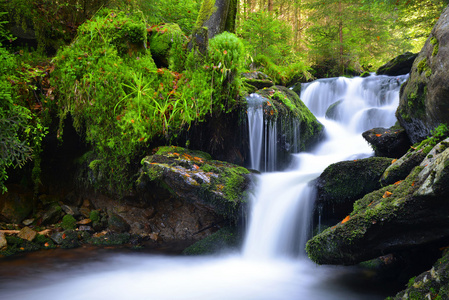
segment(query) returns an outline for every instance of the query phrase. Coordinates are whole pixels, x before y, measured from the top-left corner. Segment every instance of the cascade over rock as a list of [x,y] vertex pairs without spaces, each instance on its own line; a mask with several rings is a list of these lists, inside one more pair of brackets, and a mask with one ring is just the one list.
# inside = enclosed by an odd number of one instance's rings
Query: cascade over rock
[[354,204],[354,211],[347,217],[339,223],[311,239],[307,244],[306,249],[310,258],[319,264],[343,264],[348,265],[358,263],[390,253],[433,243],[445,245],[449,238],[449,139],[446,139],[433,148],[429,154],[405,179],[366,195]]
[[390,158],[376,157],[371,158],[340,162],[333,164],[326,168],[318,178],[316,183],[317,189],[317,196],[316,205],[322,208],[323,218],[330,214],[334,218],[340,219],[343,218],[352,211],[353,203],[358,199],[371,192],[380,188],[379,180],[386,168],[390,165],[392,160]]
[[[257,142],[253,140],[249,143],[257,144],[251,158],[251,168],[261,171],[263,170],[270,171],[278,170],[286,167],[289,163],[290,153],[294,153],[311,149],[317,142],[323,138],[323,126],[310,111],[295,92],[285,87],[276,85],[269,88],[265,88],[257,91],[256,94],[251,94],[247,99],[249,105],[248,109],[249,129],[251,133],[253,126],[259,126],[251,123],[256,122],[260,122],[265,124],[259,134],[260,138]],[[254,144],[249,146],[254,148]]]
[[399,121],[406,131],[409,136],[412,143],[418,142],[429,136],[431,131],[441,123],[449,123],[449,60],[446,58],[449,57],[449,7],[447,7],[441,15],[425,44],[418,56],[414,61],[410,77],[401,89],[400,103],[396,115]]

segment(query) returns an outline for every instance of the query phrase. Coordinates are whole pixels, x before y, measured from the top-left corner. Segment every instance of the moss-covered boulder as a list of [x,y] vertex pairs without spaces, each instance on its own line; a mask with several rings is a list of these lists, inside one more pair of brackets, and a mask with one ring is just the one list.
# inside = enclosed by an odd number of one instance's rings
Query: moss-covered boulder
[[387,298],[387,300],[417,299],[449,299],[449,251],[445,250],[441,259],[436,262],[431,269],[417,276],[410,279],[406,289],[398,293],[396,296]]
[[410,149],[411,143],[409,139],[407,134],[403,128],[399,126],[394,126],[390,128],[375,128],[364,132],[362,135],[365,139],[372,147],[374,151],[376,156],[395,158],[400,158]]
[[414,61],[418,55],[410,52],[405,53],[400,55],[391,60],[379,68],[376,72],[377,75],[382,75],[395,76],[402,75],[410,73],[412,66]]
[[444,243],[449,237],[449,149],[442,151],[435,151],[435,156],[427,158],[408,175],[406,179],[380,189],[366,195],[361,199],[355,202],[353,212],[336,225],[324,231],[308,241],[306,248],[309,257],[316,262],[322,264],[355,264],[393,252],[431,244]]
[[246,199],[246,193],[250,180],[248,176],[250,172],[245,168],[225,162],[212,160],[209,154],[199,151],[195,151],[173,146],[161,147],[156,150],[155,154],[145,157],[142,161],[142,168],[139,180],[140,185],[147,185],[153,189],[156,185],[177,198],[182,199],[208,207],[217,213],[227,218],[235,220],[240,206]]
[[406,131],[409,136],[412,143],[418,142],[429,136],[431,131],[441,123],[449,124],[449,114],[447,113],[449,109],[449,61],[447,58],[449,54],[449,7],[447,7],[442,14],[432,31],[423,48],[416,59],[413,64],[412,71],[408,80],[401,88],[400,103],[396,115],[399,121]]
[[391,165],[392,159],[379,157],[362,159],[351,161],[345,161],[333,164],[326,168],[316,181],[317,191],[317,201],[316,205],[322,208],[322,215],[326,218],[336,218],[341,219],[351,212],[353,207],[353,203],[358,199],[371,192],[380,188],[379,180],[386,168]]

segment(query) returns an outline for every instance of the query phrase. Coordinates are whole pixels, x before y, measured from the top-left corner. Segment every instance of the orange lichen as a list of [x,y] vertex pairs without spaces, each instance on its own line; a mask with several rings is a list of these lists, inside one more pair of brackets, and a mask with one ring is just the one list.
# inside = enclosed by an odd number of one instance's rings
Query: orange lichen
[[391,196],[392,194],[392,192],[386,191],[382,197],[383,198],[387,198]]

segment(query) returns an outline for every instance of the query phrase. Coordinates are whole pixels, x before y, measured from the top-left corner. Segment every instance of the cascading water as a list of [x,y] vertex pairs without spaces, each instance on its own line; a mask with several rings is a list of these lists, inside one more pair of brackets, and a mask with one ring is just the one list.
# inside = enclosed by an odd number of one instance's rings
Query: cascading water
[[[316,266],[305,257],[303,247],[311,232],[310,219],[314,196],[314,191],[309,182],[315,178],[330,164],[342,160],[368,156],[373,152],[361,136],[362,131],[376,127],[389,127],[395,122],[394,112],[398,102],[399,86],[407,77],[372,76],[364,79],[359,78],[351,79],[339,78],[320,80],[304,85],[301,98],[326,128],[326,139],[311,153],[294,154],[294,160],[288,171],[264,173],[257,176],[258,188],[251,202],[251,211],[249,227],[241,253],[237,253],[206,257],[175,257],[140,254],[104,255],[99,259],[70,267],[64,264],[51,271],[36,270],[14,281],[0,281],[0,293],[3,299],[126,299],[189,299],[296,300],[300,299],[329,300],[383,299],[386,295],[364,288],[356,293],[339,278],[350,278],[350,282],[359,285],[362,277],[355,269],[323,266]],[[264,122],[262,107],[264,99],[257,96],[248,98],[249,105],[248,112],[251,140],[251,168],[272,171],[277,167],[269,158],[275,151],[275,127]],[[292,141],[293,152],[297,145]],[[293,120],[291,125],[299,127]]]

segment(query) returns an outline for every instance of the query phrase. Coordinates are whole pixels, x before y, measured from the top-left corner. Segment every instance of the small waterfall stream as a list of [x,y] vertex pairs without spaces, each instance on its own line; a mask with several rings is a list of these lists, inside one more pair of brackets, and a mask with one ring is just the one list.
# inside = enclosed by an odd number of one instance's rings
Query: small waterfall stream
[[[0,293],[5,300],[14,299],[151,299],[158,300],[167,299],[223,300],[227,299],[256,300],[335,300],[382,299],[386,296],[377,287],[369,289],[357,268],[317,266],[308,259],[304,252],[304,245],[311,233],[310,221],[315,191],[309,182],[315,178],[330,164],[339,161],[369,156],[373,152],[361,136],[362,131],[376,127],[388,127],[395,123],[394,113],[399,101],[399,86],[407,77],[372,76],[367,78],[338,78],[318,80],[304,85],[301,98],[326,128],[326,138],[312,152],[293,154],[294,160],[289,169],[283,172],[267,172],[257,176],[257,190],[251,201],[251,211],[248,230],[242,252],[202,257],[178,257],[142,254],[124,254],[104,255],[100,258],[71,266],[63,264],[48,272],[37,272],[16,282],[0,282]],[[248,118],[251,141],[251,168],[263,171],[276,171],[276,162],[271,159],[276,152],[276,127],[265,122],[261,106],[265,100],[254,95],[249,98]],[[292,121],[292,126],[300,126],[297,122]],[[292,151],[297,150],[297,146],[292,145]],[[328,108],[333,105],[332,111]]]

